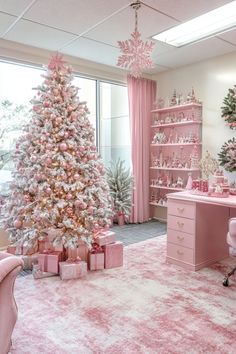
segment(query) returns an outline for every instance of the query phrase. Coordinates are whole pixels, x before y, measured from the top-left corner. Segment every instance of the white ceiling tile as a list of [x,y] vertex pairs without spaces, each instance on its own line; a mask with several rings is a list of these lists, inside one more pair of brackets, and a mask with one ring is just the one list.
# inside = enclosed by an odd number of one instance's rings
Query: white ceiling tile
[[8,15],[1,13],[0,14],[0,36],[1,38],[4,32],[5,34],[5,32],[14,21],[15,21],[16,17]]
[[[223,33],[217,36],[219,38],[229,42],[235,45],[236,45],[236,29],[234,29],[234,30]],[[236,51],[236,48],[235,49]]]
[[6,12],[13,15],[19,16],[24,10],[32,1],[33,0],[0,0],[0,11]]
[[144,0],[143,2],[155,8],[156,9],[168,14],[181,21],[185,21],[201,15],[206,12],[210,11],[216,8],[225,5],[233,0],[212,0],[208,1],[204,0],[167,0]]
[[129,4],[129,0],[95,0],[91,1],[79,0],[40,0],[35,3],[29,11],[25,14],[24,18],[25,18],[60,29],[77,34],[81,33],[119,9]]
[[162,54],[157,57],[156,62],[157,64],[173,68],[182,66],[208,59],[212,57],[218,56],[235,51],[235,47],[228,43],[216,38],[211,38],[191,45],[179,48],[175,48],[170,52],[166,52]]
[[[96,28],[90,31],[86,34],[86,38],[87,37],[117,46],[117,40],[125,40],[130,38],[130,34],[134,31],[135,27],[135,12],[132,7],[129,6],[128,8],[117,14]],[[138,10],[138,29],[141,34],[143,39],[148,38],[157,33],[164,30],[177,24],[177,22],[167,17],[144,6],[140,6],[142,7]]]
[[4,38],[13,41],[18,42],[29,45],[54,51],[58,50],[63,44],[76,37],[67,33],[42,26],[25,20],[21,20],[17,22],[13,29],[8,32]]
[[119,55],[119,49],[91,40],[83,38],[79,38],[79,39],[75,41],[70,45],[62,49],[63,54],[71,55],[77,57],[104,64],[114,66],[116,66],[117,59]]

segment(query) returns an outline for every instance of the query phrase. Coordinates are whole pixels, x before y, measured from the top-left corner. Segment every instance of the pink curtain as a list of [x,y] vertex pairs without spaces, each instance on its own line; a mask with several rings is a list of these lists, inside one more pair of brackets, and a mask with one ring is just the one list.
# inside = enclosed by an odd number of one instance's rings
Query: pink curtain
[[143,222],[147,221],[149,218],[149,159],[150,135],[151,113],[156,94],[156,82],[148,79],[138,79],[128,75],[128,86],[129,110],[131,133],[131,147],[132,161],[134,180],[133,203],[133,209],[130,221],[134,223]]

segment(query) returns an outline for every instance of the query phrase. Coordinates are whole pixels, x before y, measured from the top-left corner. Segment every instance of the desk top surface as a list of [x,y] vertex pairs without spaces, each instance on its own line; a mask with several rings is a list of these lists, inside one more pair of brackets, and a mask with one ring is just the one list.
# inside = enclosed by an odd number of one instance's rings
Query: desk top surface
[[232,207],[236,208],[236,196],[234,195],[230,195],[229,197],[223,198],[207,196],[205,196],[194,194],[189,191],[182,191],[184,192],[179,192],[171,193],[167,195],[168,199],[182,200],[187,201],[210,204]]

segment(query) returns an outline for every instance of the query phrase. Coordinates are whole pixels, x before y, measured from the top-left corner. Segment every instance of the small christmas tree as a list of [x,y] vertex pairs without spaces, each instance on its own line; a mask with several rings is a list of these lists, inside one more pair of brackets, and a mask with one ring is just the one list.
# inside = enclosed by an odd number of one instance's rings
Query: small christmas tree
[[5,207],[5,224],[10,234],[10,240],[22,245],[32,245],[44,236],[48,229],[56,229],[56,236],[53,244],[63,243],[66,247],[76,247],[80,238],[89,244],[92,240],[93,236],[99,229],[109,227],[112,212],[108,186],[105,176],[105,171],[102,161],[98,155],[94,143],[94,131],[88,119],[88,110],[85,102],[80,102],[77,95],[78,89],[71,84],[73,77],[71,68],[66,66],[60,55],[54,55],[49,64],[42,85],[37,88],[37,96],[32,101],[32,119],[25,129],[25,134],[18,140],[14,157],[16,168],[14,175],[15,179],[12,185],[11,195]]
[[222,116],[227,123],[230,128],[234,130],[236,129],[236,85],[234,85],[234,88],[230,88],[227,95],[224,99],[223,102],[224,106],[221,107],[222,115]]
[[107,169],[107,178],[110,189],[110,193],[113,201],[113,206],[115,214],[124,214],[124,216],[128,217],[130,213],[132,205],[132,192],[133,178],[130,174],[130,169],[125,169],[124,162],[119,159],[115,162],[111,162],[111,167]]

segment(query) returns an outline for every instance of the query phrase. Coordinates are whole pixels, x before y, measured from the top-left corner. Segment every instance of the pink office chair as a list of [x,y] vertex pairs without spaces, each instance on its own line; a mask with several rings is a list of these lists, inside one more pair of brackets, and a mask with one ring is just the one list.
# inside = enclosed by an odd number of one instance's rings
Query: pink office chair
[[17,318],[17,306],[14,297],[14,285],[16,277],[22,268],[23,262],[21,258],[8,254],[9,253],[0,252],[0,354],[6,354],[10,351],[11,343],[11,338],[12,334]]
[[[236,218],[231,218],[229,221],[229,229],[227,235],[227,242],[229,246],[229,250],[230,254],[231,255],[236,257]],[[236,267],[234,267],[225,277],[223,281],[223,285],[226,286],[230,285],[229,284],[229,277],[233,275],[236,271]]]

